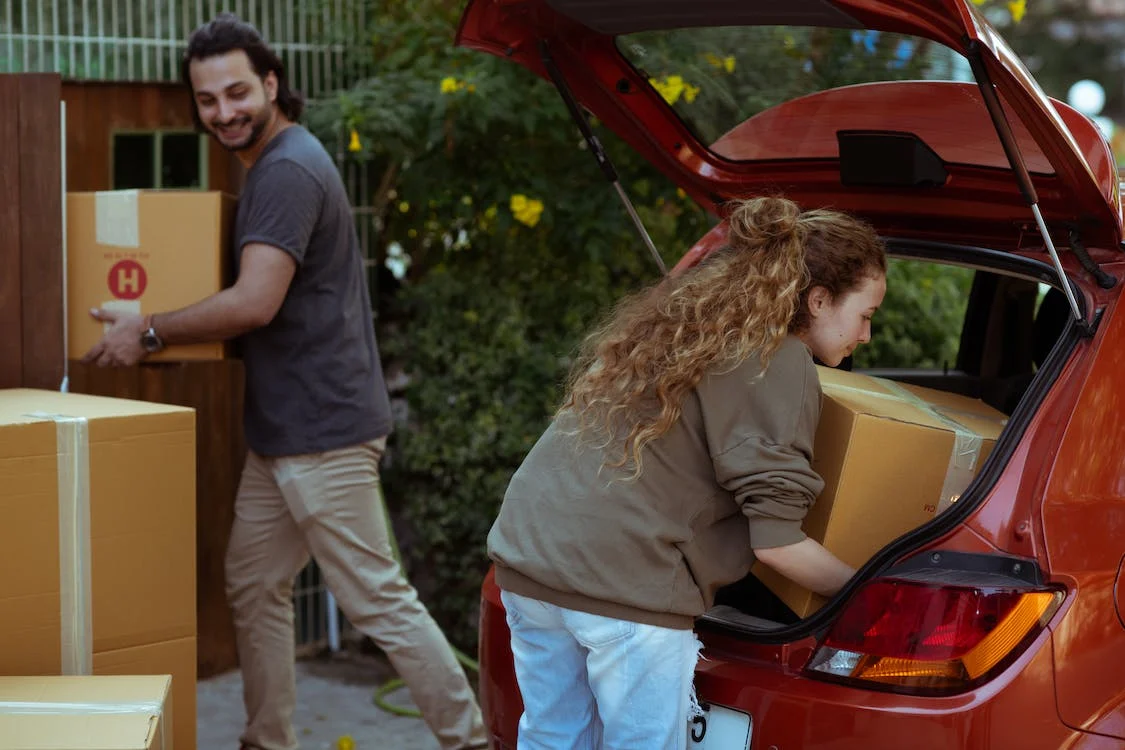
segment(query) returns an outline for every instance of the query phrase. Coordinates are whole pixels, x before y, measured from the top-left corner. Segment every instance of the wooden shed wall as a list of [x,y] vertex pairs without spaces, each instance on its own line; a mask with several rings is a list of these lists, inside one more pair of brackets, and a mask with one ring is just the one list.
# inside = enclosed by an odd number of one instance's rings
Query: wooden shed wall
[[[67,106],[67,190],[73,192],[111,189],[112,185],[111,144],[112,133],[117,130],[190,129],[193,125],[190,114],[190,93],[184,85],[164,83],[78,82],[68,81],[62,83],[62,97]],[[208,143],[208,173],[210,178],[208,188],[237,194],[241,186],[241,167],[237,160],[209,138]]]
[[[233,516],[233,503],[245,451],[241,425],[242,397],[242,370],[238,361],[155,364],[129,368],[102,369],[72,361],[70,365],[70,391],[182,405],[194,408],[197,414],[197,668],[201,679],[237,666],[237,653],[224,587],[223,559]],[[189,92],[183,85],[162,83],[69,82],[61,84],[61,97],[66,103],[67,163],[67,192],[104,190],[112,188],[111,139],[114,130],[191,129]],[[236,158],[208,139],[208,188],[235,194],[241,189],[242,169]]]
[[0,75],[0,388],[19,387],[58,389],[64,376],[62,247],[59,95],[61,80],[57,74],[27,74],[19,75]]

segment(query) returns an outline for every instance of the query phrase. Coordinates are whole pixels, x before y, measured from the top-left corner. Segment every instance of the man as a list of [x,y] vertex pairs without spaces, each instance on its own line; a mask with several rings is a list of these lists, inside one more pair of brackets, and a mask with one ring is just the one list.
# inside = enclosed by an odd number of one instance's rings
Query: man
[[291,750],[298,746],[291,720],[295,699],[292,593],[294,578],[313,554],[347,618],[388,655],[443,749],[486,747],[486,736],[477,702],[450,646],[395,562],[384,520],[378,468],[392,420],[374,334],[362,259],[344,186],[327,151],[298,121],[304,104],[287,84],[284,67],[254,27],[227,13],[193,31],[182,64],[182,77],[192,90],[194,122],[234,154],[248,170],[235,221],[233,252],[238,275],[233,286],[183,309],[141,316],[94,309],[93,316],[112,325],[84,359],[102,365],[131,365],[166,345],[240,338],[246,377],[244,424],[249,450],[235,504],[235,519],[226,561],[227,591],[234,617],[248,720],[241,742],[244,750]]

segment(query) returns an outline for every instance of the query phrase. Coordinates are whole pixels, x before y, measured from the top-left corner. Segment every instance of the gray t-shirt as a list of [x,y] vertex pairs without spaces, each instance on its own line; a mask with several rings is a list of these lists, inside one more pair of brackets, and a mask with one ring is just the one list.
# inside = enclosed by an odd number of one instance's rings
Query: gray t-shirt
[[245,334],[238,342],[246,373],[244,428],[249,448],[262,456],[280,456],[319,452],[354,445],[388,434],[391,428],[390,408],[372,323],[372,310],[363,261],[346,191],[332,160],[320,142],[303,127],[295,125],[274,136],[250,170],[239,201],[234,230],[234,262],[237,270],[243,249],[249,243],[265,243],[289,253],[299,264],[280,310],[270,324]]

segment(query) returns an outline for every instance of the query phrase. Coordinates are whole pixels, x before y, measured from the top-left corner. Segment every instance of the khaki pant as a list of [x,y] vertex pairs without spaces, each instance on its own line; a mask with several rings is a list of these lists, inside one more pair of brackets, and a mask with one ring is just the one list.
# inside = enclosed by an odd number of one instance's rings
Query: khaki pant
[[386,441],[382,438],[362,445],[316,454],[268,459],[249,452],[235,504],[235,519],[226,559],[227,594],[233,612],[248,721],[242,743],[263,750],[293,750],[299,746],[291,723],[295,700],[293,585],[295,577],[313,555],[347,619],[386,653],[443,748],[484,747],[486,734],[474,694],[448,642],[404,576],[393,555],[383,509],[378,467]]

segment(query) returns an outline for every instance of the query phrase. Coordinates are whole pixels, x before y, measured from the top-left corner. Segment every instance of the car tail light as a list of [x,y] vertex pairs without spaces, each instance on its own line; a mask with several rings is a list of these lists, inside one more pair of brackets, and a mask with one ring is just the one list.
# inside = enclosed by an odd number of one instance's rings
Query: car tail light
[[1042,629],[1064,600],[1061,592],[1054,590],[961,586],[888,579],[870,582],[850,601],[806,666],[811,675],[879,685],[898,691],[925,694],[945,694],[969,688],[1015,657]]

